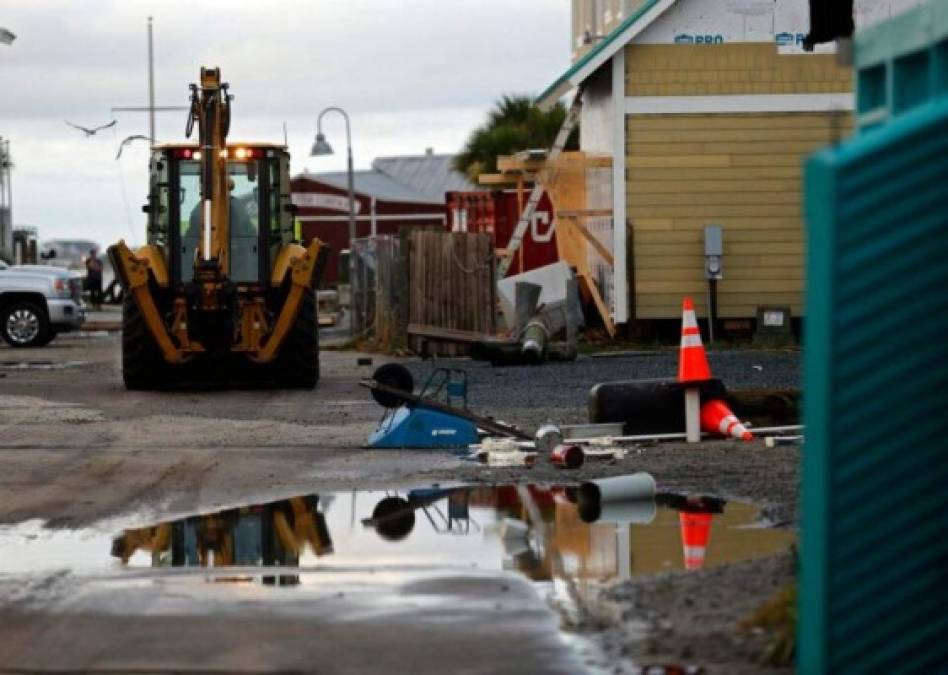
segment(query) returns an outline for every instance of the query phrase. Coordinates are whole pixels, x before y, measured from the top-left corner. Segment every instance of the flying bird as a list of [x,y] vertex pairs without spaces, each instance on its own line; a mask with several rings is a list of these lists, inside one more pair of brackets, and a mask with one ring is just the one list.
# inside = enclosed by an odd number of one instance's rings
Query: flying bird
[[132,141],[139,140],[143,140],[147,141],[152,142],[151,138],[147,136],[139,134],[135,134],[127,137],[120,143],[117,155],[116,156],[116,160],[119,159],[125,146],[129,145]]
[[66,120],[65,123],[71,127],[81,131],[88,137],[95,135],[98,131],[112,127],[117,124],[117,120],[112,120],[111,122],[91,129],[77,125]]

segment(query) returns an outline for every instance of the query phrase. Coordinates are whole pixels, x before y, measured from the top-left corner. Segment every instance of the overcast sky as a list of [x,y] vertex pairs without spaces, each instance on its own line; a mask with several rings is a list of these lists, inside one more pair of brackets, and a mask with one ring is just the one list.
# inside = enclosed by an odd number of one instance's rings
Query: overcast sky
[[[0,135],[10,139],[14,163],[14,217],[16,224],[38,226],[41,239],[60,237],[90,238],[106,245],[121,237],[142,243],[145,218],[140,210],[147,191],[147,144],[139,142],[125,149],[120,160],[114,159],[119,141],[130,134],[148,134],[146,113],[116,113],[117,125],[90,138],[64,124],[65,119],[90,128],[111,120],[111,107],[147,103],[146,20],[154,15],[156,100],[159,105],[188,105],[188,83],[196,82],[201,64],[219,66],[235,97],[230,140],[281,141],[283,121],[287,122],[294,172],[344,170],[344,127],[340,116],[326,116],[324,129],[339,154],[316,159],[308,157],[318,111],[338,104],[351,114],[356,168],[366,168],[375,156],[422,153],[429,146],[437,152],[455,152],[500,93],[538,93],[569,65],[569,0],[202,0],[146,2],[127,0],[0,0],[0,26],[17,34],[12,46],[0,48]],[[185,111],[158,113],[157,136],[161,141],[184,140]]]

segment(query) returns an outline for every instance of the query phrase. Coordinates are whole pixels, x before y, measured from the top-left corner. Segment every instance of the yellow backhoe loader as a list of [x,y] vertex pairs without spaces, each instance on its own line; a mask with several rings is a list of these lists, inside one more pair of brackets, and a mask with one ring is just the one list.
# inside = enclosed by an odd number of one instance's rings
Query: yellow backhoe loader
[[197,126],[197,143],[158,144],[151,149],[149,202],[142,208],[148,215],[147,245],[133,251],[122,240],[108,249],[109,258],[124,287],[122,353],[124,382],[128,389],[164,388],[190,376],[228,381],[272,382],[279,385],[312,388],[320,376],[315,290],[329,251],[323,243],[315,239],[305,247],[294,240],[293,207],[290,198],[289,153],[284,145],[227,142],[232,98],[217,68],[201,68],[200,85],[191,84],[191,107],[185,132],[189,139]]

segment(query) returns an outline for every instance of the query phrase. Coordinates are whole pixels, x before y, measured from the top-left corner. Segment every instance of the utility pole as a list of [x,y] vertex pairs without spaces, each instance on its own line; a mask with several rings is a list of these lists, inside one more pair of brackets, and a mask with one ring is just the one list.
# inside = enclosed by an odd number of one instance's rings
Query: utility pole
[[149,103],[149,137],[153,145],[156,141],[155,116],[155,100],[154,77],[153,35],[153,17],[149,15],[147,23],[148,49],[148,81]]
[[149,16],[147,23],[147,56],[148,78],[148,106],[123,106],[110,108],[113,115],[117,112],[149,112],[149,138],[152,145],[157,144],[155,116],[155,112],[182,111],[191,110],[185,106],[155,106],[154,66],[153,27],[153,17]]

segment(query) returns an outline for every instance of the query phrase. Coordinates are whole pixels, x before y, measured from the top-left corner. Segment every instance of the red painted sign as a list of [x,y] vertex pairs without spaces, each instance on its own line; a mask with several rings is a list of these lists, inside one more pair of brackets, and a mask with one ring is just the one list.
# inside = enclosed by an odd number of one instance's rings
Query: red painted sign
[[[487,232],[493,235],[495,249],[505,249],[521,215],[520,203],[526,203],[530,193],[522,192],[522,199],[518,200],[516,189],[502,191],[452,192],[447,193],[449,223],[453,231]],[[553,206],[548,194],[544,193],[534,213],[519,250],[515,254],[507,276],[549,265],[559,260],[556,242]]]

